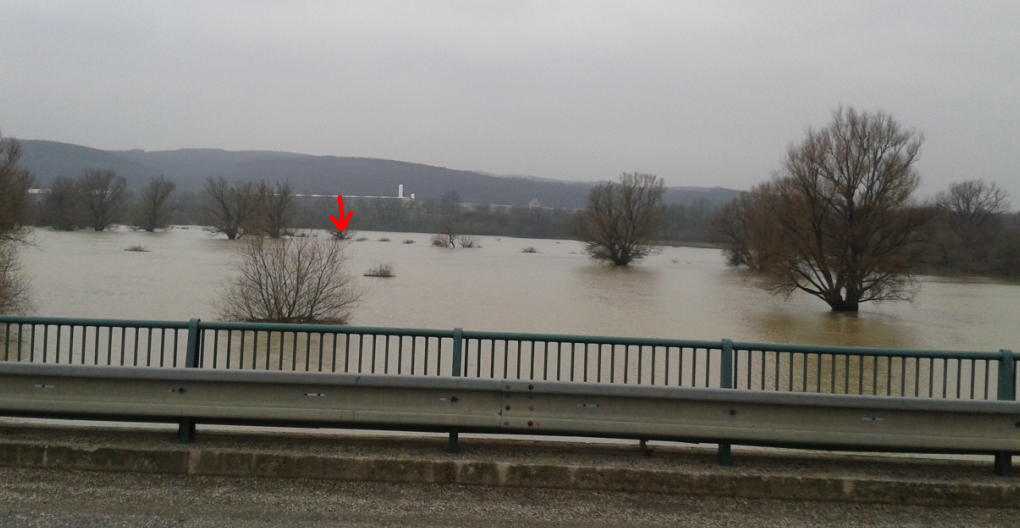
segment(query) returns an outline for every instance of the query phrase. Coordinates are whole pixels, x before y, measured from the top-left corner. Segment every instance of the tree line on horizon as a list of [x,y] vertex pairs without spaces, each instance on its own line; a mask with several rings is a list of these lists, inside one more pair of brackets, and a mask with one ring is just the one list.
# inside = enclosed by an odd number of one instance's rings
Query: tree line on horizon
[[[177,190],[176,183],[161,176],[152,179],[138,195],[133,195],[124,179],[110,169],[86,171],[77,178],[58,177],[37,197],[32,216],[34,225],[68,232],[85,228],[100,231],[119,224],[150,232],[176,225],[210,225],[233,240],[246,232],[264,232],[275,239],[293,229],[335,229],[327,218],[338,210],[335,197],[311,197],[298,195],[289,182],[227,182],[223,177],[209,177],[202,191]],[[572,238],[571,218],[574,212],[563,208],[462,204],[458,191],[448,191],[439,199],[410,200],[394,198],[359,198],[346,201],[347,209],[355,211],[348,230],[411,232],[439,232],[454,229],[463,234],[555,239]],[[659,241],[710,243],[721,241],[711,223],[718,207],[704,198],[689,204],[657,204],[663,221],[654,238]]]

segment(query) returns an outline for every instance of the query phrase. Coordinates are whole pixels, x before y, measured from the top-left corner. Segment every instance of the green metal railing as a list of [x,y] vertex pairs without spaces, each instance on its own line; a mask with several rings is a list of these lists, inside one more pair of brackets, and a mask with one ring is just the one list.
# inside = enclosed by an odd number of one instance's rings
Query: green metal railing
[[1020,359],[1010,352],[932,351],[744,343],[727,340],[706,341],[439,330],[283,324],[109,320],[0,316],[0,359],[7,361],[68,364],[308,371],[539,380],[914,397],[983,400],[1015,400],[1020,379]]

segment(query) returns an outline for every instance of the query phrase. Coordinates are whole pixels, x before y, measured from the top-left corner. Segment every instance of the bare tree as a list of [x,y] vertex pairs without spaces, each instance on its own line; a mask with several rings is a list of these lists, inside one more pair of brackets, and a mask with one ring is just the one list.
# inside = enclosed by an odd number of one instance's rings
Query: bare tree
[[757,212],[754,195],[744,193],[721,207],[716,214],[714,221],[715,228],[725,242],[724,253],[730,266],[746,266],[757,271],[761,267],[755,260],[760,256],[758,252],[754,251],[751,246],[753,240],[752,231],[757,223],[753,219]]
[[23,241],[24,227],[29,225],[29,214],[30,210],[28,192],[31,187],[33,179],[31,172],[18,166],[23,151],[20,142],[12,138],[4,138],[0,131],[0,241]]
[[236,182],[231,187],[223,177],[208,177],[205,187],[208,197],[203,209],[210,217],[213,227],[217,231],[225,234],[231,241],[243,236],[246,230],[250,230],[253,222],[258,217],[258,196],[254,184],[245,182]]
[[460,218],[461,209],[459,192],[452,190],[444,193],[438,203],[434,204],[434,215],[437,234],[432,239],[432,245],[439,247],[456,248],[461,233]]
[[77,229],[84,223],[84,213],[77,192],[77,184],[74,179],[65,176],[56,178],[52,181],[43,198],[41,220],[44,225],[48,225],[57,230],[64,231],[71,231]]
[[983,228],[998,215],[1006,212],[1009,208],[1006,192],[993,183],[986,182],[982,180],[972,180],[951,184],[949,190],[938,193],[935,200],[938,208],[947,215],[951,225],[956,226],[971,226],[975,228]]
[[617,266],[628,265],[635,260],[649,256],[655,249],[652,242],[662,222],[658,206],[665,192],[664,183],[661,178],[650,174],[623,173],[618,183],[606,182],[595,187],[588,195],[586,208],[576,213],[573,218],[573,231],[576,237],[585,244],[587,253],[593,258],[610,261]]
[[165,229],[170,226],[174,213],[178,206],[177,202],[172,198],[176,187],[176,183],[161,176],[151,179],[149,184],[143,192],[135,208],[135,224],[137,228],[151,233],[157,229]]
[[31,308],[31,302],[29,294],[29,283],[22,273],[22,267],[18,252],[18,244],[9,240],[0,240],[0,314],[26,314]]
[[360,296],[353,283],[353,279],[347,268],[343,243],[330,240],[321,241],[312,237],[290,238],[279,240],[267,240],[261,237],[251,237],[246,242],[241,261],[236,267],[240,275],[229,284],[221,307],[221,317],[227,320],[257,322],[345,324]]
[[89,223],[95,231],[102,231],[123,218],[125,208],[130,196],[126,179],[116,175],[114,170],[87,170],[77,179],[77,195],[89,219]]
[[261,181],[257,186],[260,226],[269,237],[274,239],[282,237],[292,225],[292,218],[296,206],[293,186],[288,182],[282,183],[278,182],[273,186]]
[[29,285],[22,273],[22,267],[19,257],[19,246],[27,242],[26,227],[29,221],[29,201],[28,194],[33,178],[29,171],[20,167],[19,163],[22,151],[20,143],[12,138],[4,138],[0,132],[0,314],[23,314],[30,310]]
[[735,206],[748,220],[744,250],[749,251],[751,267],[762,273],[764,286],[773,293],[788,295],[800,289],[827,302],[833,311],[856,312],[863,301],[910,300],[914,293],[912,272],[921,258],[920,232],[931,213],[913,205],[912,195],[920,180],[912,166],[916,160],[923,137],[917,132],[905,129],[888,114],[859,112],[841,108],[834,113],[832,123],[820,130],[809,130],[805,141],[789,147],[783,167],[768,183],[756,187],[749,202]]
[[934,264],[939,267],[969,273],[987,273],[995,269],[1010,269],[995,261],[1003,260],[998,257],[1009,244],[1010,237],[1004,234],[1000,219],[1008,210],[1007,194],[995,184],[979,180],[972,180],[952,184],[948,190],[937,194],[933,202],[938,216],[929,231]]

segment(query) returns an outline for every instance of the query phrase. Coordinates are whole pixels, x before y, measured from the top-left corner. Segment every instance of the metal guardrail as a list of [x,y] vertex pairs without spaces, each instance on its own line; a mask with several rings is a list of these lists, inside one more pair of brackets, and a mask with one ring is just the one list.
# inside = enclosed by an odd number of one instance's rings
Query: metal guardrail
[[769,445],[810,448],[995,454],[997,473],[1009,474],[1012,454],[1020,451],[1020,402],[932,400],[928,399],[609,384],[363,374],[333,374],[275,371],[117,367],[0,363],[0,415],[179,422],[183,440],[193,437],[195,422],[260,425],[304,425],[449,432],[454,450],[458,432],[537,435],[541,434],[718,443],[721,463],[729,463],[730,444]]
[[235,370],[282,370],[316,372],[386,374],[584,382],[684,387],[720,388],[974,400],[1015,400],[1020,382],[1020,358],[1007,351],[931,351],[745,343],[726,340],[708,341],[466,331],[281,324],[111,320],[0,316],[0,361],[54,364],[181,367]]

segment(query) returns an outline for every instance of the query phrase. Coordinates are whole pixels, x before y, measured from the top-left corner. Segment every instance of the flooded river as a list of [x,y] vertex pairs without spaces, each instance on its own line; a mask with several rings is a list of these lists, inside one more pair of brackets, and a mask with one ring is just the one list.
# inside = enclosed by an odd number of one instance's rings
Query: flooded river
[[[988,280],[924,278],[915,303],[864,304],[859,314],[834,314],[819,300],[797,293],[788,299],[770,296],[757,288],[748,274],[727,268],[720,250],[693,248],[668,248],[630,268],[604,267],[584,256],[580,242],[480,237],[481,248],[453,250],[429,247],[429,234],[361,232],[368,240],[350,243],[347,252],[363,298],[349,323],[359,326],[428,328],[695,339],[930,349],[973,350],[1020,349],[1020,285]],[[104,233],[35,231],[34,246],[24,250],[26,270],[32,282],[35,315],[52,316],[172,320],[217,320],[217,304],[242,244],[208,233],[198,226],[152,234],[122,230]],[[396,276],[387,280],[360,276],[376,264],[391,264]],[[124,251],[135,244],[146,247],[146,252]],[[538,253],[522,253],[525,247],[534,247]]]

